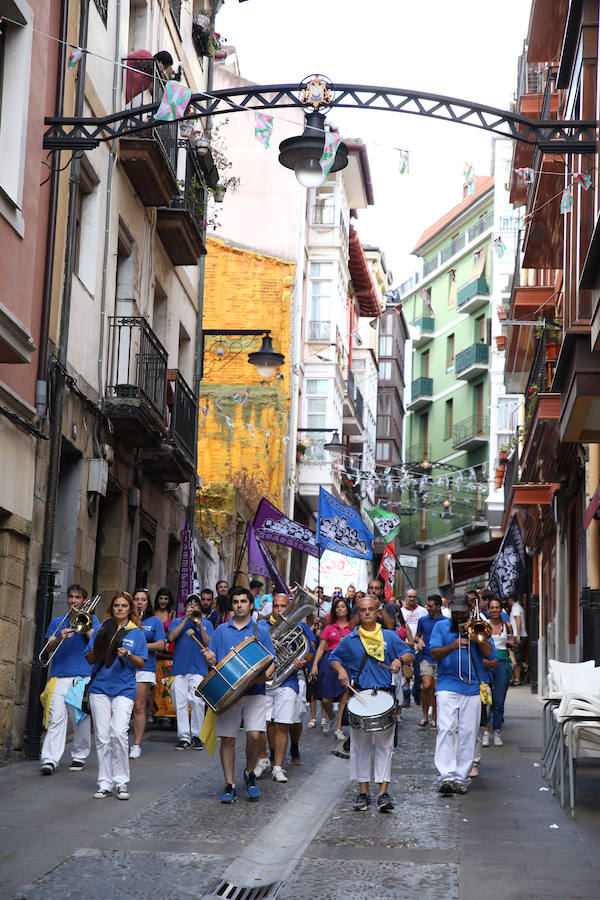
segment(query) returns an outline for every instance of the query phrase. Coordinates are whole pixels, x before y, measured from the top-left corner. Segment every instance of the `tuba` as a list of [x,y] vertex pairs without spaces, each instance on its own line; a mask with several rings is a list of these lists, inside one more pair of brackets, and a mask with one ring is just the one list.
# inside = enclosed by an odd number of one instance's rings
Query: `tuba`
[[274,675],[266,683],[267,688],[275,688],[282,684],[295,670],[294,660],[305,656],[308,649],[308,641],[299,623],[311,613],[315,613],[317,608],[312,599],[313,595],[297,584],[296,595],[284,614],[278,614],[275,622],[270,631],[276,654]]

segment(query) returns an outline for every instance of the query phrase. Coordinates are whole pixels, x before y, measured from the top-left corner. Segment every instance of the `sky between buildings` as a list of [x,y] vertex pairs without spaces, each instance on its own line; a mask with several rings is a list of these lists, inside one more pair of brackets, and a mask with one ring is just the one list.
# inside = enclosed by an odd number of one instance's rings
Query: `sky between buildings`
[[[453,0],[320,0],[249,0],[243,3],[227,0],[217,18],[217,31],[237,48],[242,76],[260,84],[294,83],[313,73],[323,73],[333,81],[424,91],[473,101],[508,110],[516,88],[518,60],[529,20],[530,0]],[[417,268],[410,252],[421,232],[461,198],[465,161],[473,164],[478,175],[491,173],[491,134],[478,129],[399,113],[341,109],[330,112],[327,118],[338,126],[345,138],[361,138],[368,146],[376,207],[359,213],[358,228],[362,242],[381,246],[397,286]],[[410,151],[410,176],[399,175],[399,155],[395,147]],[[269,153],[278,151],[277,117],[285,118],[286,110],[274,110],[275,125]],[[248,134],[252,139],[254,120],[249,115]]]

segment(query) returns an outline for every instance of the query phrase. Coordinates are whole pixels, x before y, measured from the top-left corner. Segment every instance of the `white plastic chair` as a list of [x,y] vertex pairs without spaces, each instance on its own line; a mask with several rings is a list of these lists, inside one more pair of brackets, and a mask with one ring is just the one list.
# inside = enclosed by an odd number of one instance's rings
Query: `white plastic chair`
[[576,773],[576,762],[583,758],[600,758],[600,695],[586,697],[578,696],[571,696],[568,702],[570,714],[564,721],[561,727],[561,761],[560,766],[561,788],[561,807],[564,808],[565,802],[564,778],[565,774],[565,748],[567,752],[567,764],[569,772],[569,794],[571,819],[575,819]]
[[555,766],[558,753],[558,733],[556,727],[556,721],[553,715],[563,696],[565,690],[575,689],[581,686],[580,674],[594,669],[595,665],[594,659],[578,663],[567,663],[552,659],[548,663],[548,674],[547,678],[548,692],[544,698],[543,715],[543,732],[541,761],[542,765],[542,775],[546,776],[551,761]]

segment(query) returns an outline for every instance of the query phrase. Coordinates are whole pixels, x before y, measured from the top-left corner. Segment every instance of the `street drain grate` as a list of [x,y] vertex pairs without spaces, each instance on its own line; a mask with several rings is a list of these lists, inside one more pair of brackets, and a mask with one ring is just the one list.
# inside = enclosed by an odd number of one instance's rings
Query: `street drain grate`
[[270,898],[274,897],[282,882],[277,882],[256,887],[238,886],[227,881],[222,881],[217,883],[210,893],[210,896],[222,897],[228,900],[261,900],[261,898]]

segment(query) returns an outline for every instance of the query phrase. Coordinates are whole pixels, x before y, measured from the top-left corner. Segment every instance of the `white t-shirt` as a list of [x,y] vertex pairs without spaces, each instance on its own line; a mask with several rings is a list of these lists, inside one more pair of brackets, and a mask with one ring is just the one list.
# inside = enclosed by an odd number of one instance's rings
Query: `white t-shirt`
[[[525,616],[523,607],[517,602],[515,602],[510,611],[510,622],[513,628],[513,632],[516,636],[523,637],[527,637],[527,632],[525,624]],[[516,616],[520,616],[521,626],[520,634],[517,633],[517,629]]]
[[418,605],[413,609],[409,609],[402,605],[402,612],[405,622],[410,628],[413,639],[415,636],[419,619],[427,614],[427,610],[423,607]]

